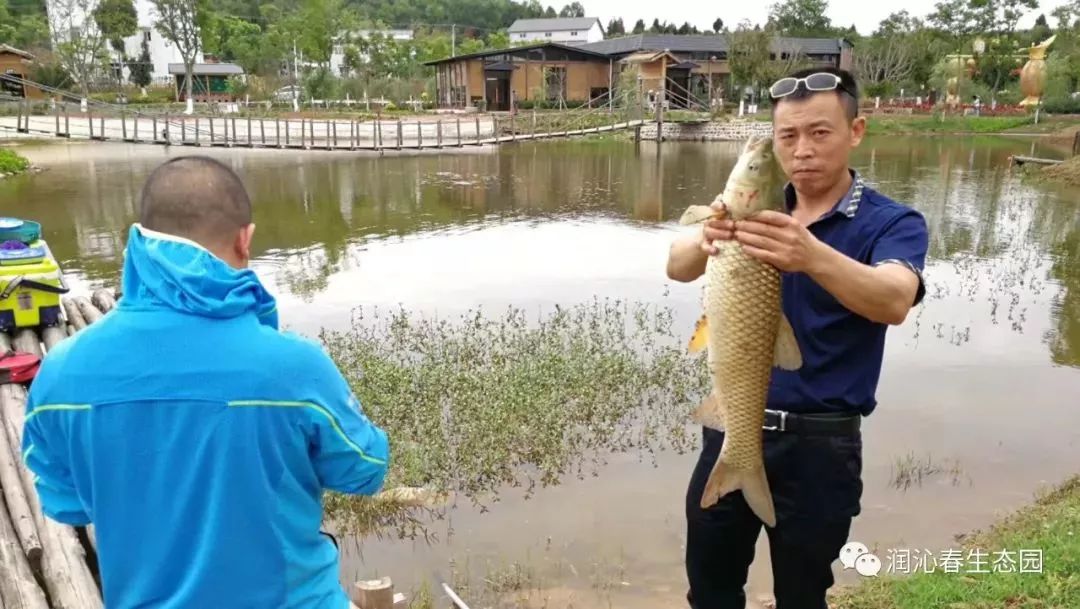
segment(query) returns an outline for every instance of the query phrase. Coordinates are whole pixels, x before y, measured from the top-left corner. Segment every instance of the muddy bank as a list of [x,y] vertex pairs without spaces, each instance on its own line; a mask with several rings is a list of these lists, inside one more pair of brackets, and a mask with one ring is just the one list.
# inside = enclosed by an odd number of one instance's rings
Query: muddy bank
[[1042,180],[1060,183],[1073,186],[1080,186],[1080,157],[1072,157],[1059,164],[1043,167],[1037,170],[1035,174]]

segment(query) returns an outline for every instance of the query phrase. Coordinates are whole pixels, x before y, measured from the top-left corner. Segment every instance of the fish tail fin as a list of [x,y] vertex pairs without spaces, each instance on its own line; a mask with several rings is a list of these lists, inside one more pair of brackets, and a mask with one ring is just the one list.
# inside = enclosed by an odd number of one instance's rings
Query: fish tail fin
[[751,509],[758,518],[772,529],[776,526],[775,509],[765,470],[763,465],[749,470],[734,469],[724,462],[718,459],[706,483],[700,506],[705,509],[713,505],[722,497],[736,490],[741,490],[744,498]]

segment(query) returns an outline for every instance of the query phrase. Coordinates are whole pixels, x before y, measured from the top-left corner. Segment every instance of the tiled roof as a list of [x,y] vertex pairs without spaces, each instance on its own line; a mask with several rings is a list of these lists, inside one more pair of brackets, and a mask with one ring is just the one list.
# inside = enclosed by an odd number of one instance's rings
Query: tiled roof
[[[668,50],[674,52],[693,52],[726,54],[730,45],[725,35],[684,35],[662,34],[638,34],[590,43],[582,46],[581,48],[607,55],[615,55],[648,50]],[[794,45],[806,54],[838,54],[844,46],[851,46],[846,40],[822,38],[782,38],[776,42],[785,46]]]
[[508,33],[533,32],[542,31],[546,32],[578,30],[589,30],[594,24],[599,23],[599,19],[595,18],[547,18],[545,19],[518,19],[508,28]]

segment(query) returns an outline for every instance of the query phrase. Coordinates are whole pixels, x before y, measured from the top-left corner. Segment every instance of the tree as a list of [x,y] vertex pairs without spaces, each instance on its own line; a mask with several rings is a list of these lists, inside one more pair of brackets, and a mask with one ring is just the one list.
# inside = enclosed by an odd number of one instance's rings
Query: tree
[[829,36],[832,32],[832,25],[827,13],[828,4],[827,0],[785,0],[771,5],[768,19],[768,23],[781,35],[795,37],[812,37]]
[[93,18],[102,34],[116,53],[120,66],[118,81],[122,80],[124,67],[128,64],[124,38],[135,35],[138,31],[137,14],[132,0],[101,0],[93,12]]
[[723,22],[722,18],[717,18],[714,22],[712,27],[715,33],[719,33],[723,30],[724,26],[724,22]]
[[[8,0],[0,0],[0,41],[4,41],[17,48],[30,51],[40,48],[47,48],[49,44],[49,25],[44,11],[34,12],[9,8]],[[15,6],[22,6],[21,2]]]
[[626,34],[622,18],[612,18],[608,25],[606,34],[609,36],[621,36]]
[[877,94],[886,93],[890,87],[901,86],[912,76],[915,67],[916,49],[908,34],[897,32],[875,36],[867,40],[853,58],[853,72],[866,89],[868,94]]
[[645,23],[643,19],[638,19],[636,22],[632,32],[635,35],[644,33],[646,29]]
[[140,87],[146,87],[150,85],[152,81],[152,62],[150,54],[148,41],[144,38],[141,44],[141,53],[137,61],[130,65],[130,79],[133,84]]
[[109,63],[105,51],[106,40],[92,16],[93,0],[55,0],[50,6],[49,15],[49,27],[56,42],[54,50],[64,70],[74,78],[84,97],[89,95],[90,83],[99,72],[101,66]]
[[155,28],[176,47],[182,58],[185,68],[185,85],[188,115],[193,112],[193,73],[195,60],[200,49],[201,40],[199,31],[200,19],[205,13],[201,0],[150,0],[157,17]]
[[563,7],[559,13],[559,17],[568,18],[581,18],[585,17],[585,12],[584,8],[580,2],[576,1]]

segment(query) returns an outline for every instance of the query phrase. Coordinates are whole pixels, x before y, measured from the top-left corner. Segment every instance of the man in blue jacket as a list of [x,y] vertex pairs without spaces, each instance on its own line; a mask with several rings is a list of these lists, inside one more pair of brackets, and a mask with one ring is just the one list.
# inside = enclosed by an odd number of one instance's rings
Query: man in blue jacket
[[149,608],[348,608],[349,601],[339,582],[338,552],[330,539],[320,533],[322,493],[327,489],[354,494],[373,494],[381,488],[388,466],[387,434],[367,420],[345,380],[319,344],[278,331],[275,301],[248,266],[253,229],[250,200],[239,178],[223,164],[205,157],[180,157],[155,169],[142,191],[140,223],[130,229],[123,269],[123,295],[112,313],[61,344],[46,357],[30,391],[24,431],[24,453],[47,516],[64,524],[95,526],[106,608]]

